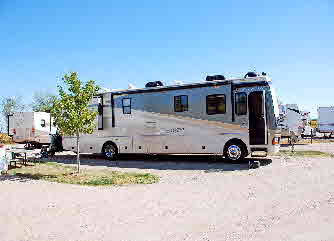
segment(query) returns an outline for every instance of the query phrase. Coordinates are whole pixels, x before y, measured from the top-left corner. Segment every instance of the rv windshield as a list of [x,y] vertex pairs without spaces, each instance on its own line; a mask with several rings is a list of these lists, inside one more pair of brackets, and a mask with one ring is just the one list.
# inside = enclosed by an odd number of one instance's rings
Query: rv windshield
[[279,116],[278,97],[277,99],[276,90],[275,91],[274,87],[270,86],[272,99],[273,102],[274,112],[275,117],[278,118]]

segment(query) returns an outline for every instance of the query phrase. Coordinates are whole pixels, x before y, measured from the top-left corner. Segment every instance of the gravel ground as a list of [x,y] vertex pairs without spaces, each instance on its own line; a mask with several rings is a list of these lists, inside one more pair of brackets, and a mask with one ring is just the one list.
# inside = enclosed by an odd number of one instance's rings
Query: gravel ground
[[[90,187],[53,183],[16,178],[0,177],[0,241],[37,240],[78,240],[82,241],[103,240],[119,240],[144,241],[163,240],[167,241],[178,240],[290,240],[297,241],[313,240],[326,241],[334,240],[334,158],[300,158],[278,157],[270,159],[263,159],[261,168],[248,170],[248,163],[232,164],[208,161],[208,157],[203,156],[187,157],[164,157],[165,161],[153,160],[142,160],[134,161],[129,159],[118,162],[106,162],[97,157],[83,156],[83,168],[109,168],[122,171],[151,172],[159,175],[161,179],[160,183],[148,185],[133,185],[117,187]],[[73,157],[65,156],[56,160],[70,163]]]

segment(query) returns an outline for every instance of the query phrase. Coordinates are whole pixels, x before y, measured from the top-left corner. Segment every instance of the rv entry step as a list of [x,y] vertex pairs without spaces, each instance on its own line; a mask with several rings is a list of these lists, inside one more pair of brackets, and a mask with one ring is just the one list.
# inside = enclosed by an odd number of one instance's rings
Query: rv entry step
[[251,148],[251,157],[265,157],[267,156],[268,152],[267,148]]

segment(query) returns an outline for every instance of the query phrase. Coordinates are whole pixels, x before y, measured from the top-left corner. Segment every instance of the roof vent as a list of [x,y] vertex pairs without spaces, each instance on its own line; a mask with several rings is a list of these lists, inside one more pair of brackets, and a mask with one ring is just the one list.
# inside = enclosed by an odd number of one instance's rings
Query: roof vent
[[248,72],[244,77],[244,78],[253,77],[257,77],[258,76],[257,73],[253,72]]
[[206,81],[212,81],[221,80],[225,80],[225,77],[222,75],[214,75],[212,76],[208,76],[206,77]]
[[145,86],[146,88],[153,87],[163,86],[163,83],[160,81],[156,81],[152,82],[148,82]]

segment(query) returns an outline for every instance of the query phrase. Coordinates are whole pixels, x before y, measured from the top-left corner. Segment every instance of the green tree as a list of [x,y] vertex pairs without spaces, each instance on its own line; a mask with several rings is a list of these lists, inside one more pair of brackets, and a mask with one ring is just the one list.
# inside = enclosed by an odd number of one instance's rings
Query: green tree
[[94,80],[89,80],[88,82],[84,83],[79,80],[77,72],[72,72],[69,74],[65,74],[63,78],[65,86],[58,85],[58,89],[60,98],[55,101],[52,109],[51,110],[51,114],[54,118],[54,123],[60,130],[63,135],[70,136],[76,136],[77,152],[77,172],[80,173],[80,134],[92,134],[95,127],[95,119],[98,112],[90,111],[88,107],[90,102],[94,95],[97,95],[99,89]]
[[57,96],[51,93],[47,92],[39,91],[40,92],[35,92],[33,96],[33,101],[31,105],[32,106],[32,110],[36,112],[50,112],[52,107],[54,103],[57,98]]
[[14,96],[12,97],[3,97],[1,101],[1,105],[2,123],[3,128],[1,128],[2,130],[3,131],[7,129],[7,116],[16,112],[24,111],[26,107],[23,103],[22,97],[20,96]]

